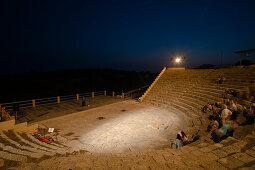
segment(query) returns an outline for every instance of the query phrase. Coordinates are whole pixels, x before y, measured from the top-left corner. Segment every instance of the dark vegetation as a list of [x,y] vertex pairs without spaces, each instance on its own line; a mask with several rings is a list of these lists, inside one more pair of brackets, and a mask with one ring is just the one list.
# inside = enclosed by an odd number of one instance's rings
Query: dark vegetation
[[195,68],[196,69],[214,69],[215,68],[214,65],[210,64],[205,64],[201,65]]
[[245,66],[249,66],[253,64],[250,60],[245,59],[241,60],[241,64],[240,61],[237,62],[233,65],[235,66],[244,65]]
[[[195,69],[214,69],[225,68],[233,66],[231,65],[226,64],[222,65],[217,65],[207,64],[204,64],[200,65],[194,68]],[[232,65],[235,66],[241,66],[239,65],[245,66],[249,66],[253,64],[255,64],[251,61],[246,59],[242,59],[241,62],[239,61]]]
[[0,103],[25,100],[35,99],[39,98],[50,97],[80,93],[105,90],[110,91],[114,91],[119,93],[123,90],[124,92],[130,90],[138,88],[143,86],[148,85],[154,80],[158,73],[142,72],[126,71],[105,69],[103,70],[89,69],[83,70],[61,70],[46,72],[31,72],[23,75],[1,76],[1,84]]

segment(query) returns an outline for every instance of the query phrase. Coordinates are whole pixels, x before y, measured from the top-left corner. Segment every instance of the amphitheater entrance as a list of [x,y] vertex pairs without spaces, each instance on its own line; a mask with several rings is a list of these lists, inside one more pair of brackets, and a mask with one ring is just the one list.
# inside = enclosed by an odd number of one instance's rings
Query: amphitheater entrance
[[73,148],[82,149],[91,152],[122,152],[139,151],[155,149],[161,149],[166,147],[170,147],[170,142],[175,140],[176,133],[186,127],[181,117],[178,113],[172,112],[147,105],[139,103],[133,100],[126,100],[120,102],[84,111],[56,118],[47,120],[40,122],[40,126],[53,127],[58,131],[57,138],[60,142]]

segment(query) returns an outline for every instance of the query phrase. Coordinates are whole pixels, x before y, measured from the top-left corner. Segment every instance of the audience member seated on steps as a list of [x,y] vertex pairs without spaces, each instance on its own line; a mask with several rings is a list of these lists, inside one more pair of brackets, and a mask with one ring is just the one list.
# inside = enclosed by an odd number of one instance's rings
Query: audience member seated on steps
[[231,118],[232,120],[236,120],[237,112],[237,108],[236,103],[232,100],[231,99],[230,105],[228,107],[231,112],[232,110],[232,114]]
[[186,134],[182,131],[178,133],[181,137],[183,144],[184,145],[190,144],[190,143],[194,142],[200,138],[200,136],[196,136],[191,140],[188,138]]
[[214,121],[211,121],[207,128],[207,132],[211,132],[212,131],[212,127],[216,128],[217,129],[223,125],[220,125],[218,121],[216,120],[212,120]]
[[209,120],[213,122],[213,121],[217,121],[219,125],[217,126],[221,126],[222,124],[222,120],[218,113],[217,112],[213,112],[213,114],[208,117]]
[[178,133],[181,137],[181,139],[183,143],[183,145],[187,145],[189,142],[188,138],[184,132],[182,131]]
[[230,98],[230,96],[237,97],[238,92],[236,90],[232,89],[225,88],[225,91],[224,98]]
[[221,75],[218,77],[218,84],[222,84],[224,80],[225,82],[226,78]]
[[222,104],[221,102],[215,102],[215,107],[220,108],[221,108]]
[[226,105],[223,105],[223,109],[221,113],[221,117],[222,121],[223,124],[229,121],[230,119],[231,114],[232,116],[232,112],[228,109]]
[[207,112],[212,110],[213,108],[213,106],[211,104],[207,103],[207,105],[206,105],[202,108],[202,112],[204,113],[208,113]]
[[231,125],[227,124],[223,124],[223,126],[219,129],[217,129],[216,125],[213,125],[212,128],[211,134],[211,138],[215,143],[219,143],[221,140],[225,139],[229,136],[233,136],[233,129]]
[[238,93],[236,90],[232,89],[231,90],[231,94],[233,97],[237,97]]
[[226,106],[229,106],[231,104],[230,99],[227,99],[225,102]]
[[207,105],[203,106],[202,111],[203,113],[207,113],[209,105],[208,107],[208,103]]
[[254,123],[255,115],[255,106],[251,106],[250,110],[249,108],[248,110],[245,106],[243,111],[243,115],[245,118],[245,122],[239,125],[242,125],[240,126],[244,125],[253,124]]
[[228,88],[225,88],[224,91],[223,98],[226,99],[230,98],[230,92]]
[[183,142],[180,134],[177,134],[176,143],[176,148],[179,148],[183,146]]

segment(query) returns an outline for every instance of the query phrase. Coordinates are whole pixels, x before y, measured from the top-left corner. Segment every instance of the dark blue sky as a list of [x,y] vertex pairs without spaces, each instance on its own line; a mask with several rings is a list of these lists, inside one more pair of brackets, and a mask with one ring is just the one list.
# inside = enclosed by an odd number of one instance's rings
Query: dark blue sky
[[233,51],[255,48],[255,0],[249,0],[181,0],[175,1],[165,0],[125,1],[127,0],[91,1],[51,1],[5,0],[1,6],[3,13],[1,21],[1,39],[2,43],[0,52],[1,58],[1,74],[16,73],[22,73],[31,70],[44,71],[62,68],[106,68],[145,71],[159,71],[165,65],[170,63],[169,58],[176,55],[186,56],[186,65],[191,67],[206,63],[215,64],[221,64],[220,57],[222,53],[222,64],[233,64],[238,58]]

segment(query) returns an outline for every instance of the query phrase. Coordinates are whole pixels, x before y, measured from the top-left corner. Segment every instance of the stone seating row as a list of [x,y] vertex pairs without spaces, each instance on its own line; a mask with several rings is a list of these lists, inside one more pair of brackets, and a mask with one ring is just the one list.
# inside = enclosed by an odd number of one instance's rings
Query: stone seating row
[[[244,75],[248,72],[242,72],[237,78],[234,74],[238,73],[240,71],[233,71],[227,75],[227,80],[222,83],[224,84],[218,84],[216,81],[219,75],[223,73],[228,72],[230,70],[219,71],[215,70],[197,71],[190,70],[184,71],[178,71],[166,70],[164,73],[145,97],[143,101],[149,103],[156,105],[160,107],[175,109],[185,117],[186,122],[193,120],[203,119],[205,125],[207,120],[203,116],[201,111],[203,106],[207,103],[214,103],[218,101],[223,101],[224,88],[230,88],[238,90],[244,89],[244,88],[251,83],[245,80],[251,80],[254,75],[250,74]],[[243,75],[243,77],[240,76]]]
[[[162,108],[166,109],[173,113],[173,111],[180,116],[181,115],[183,121],[182,126],[183,124],[183,130],[192,136],[199,134],[199,132],[203,132],[207,126],[208,126],[208,122],[205,117],[201,116],[200,117],[197,113],[198,111],[191,110],[181,104],[177,102],[172,102],[170,103],[165,101],[159,102],[158,103],[153,100],[147,99],[147,100],[143,102]],[[202,130],[203,128],[204,130]]]
[[177,91],[179,90],[171,91],[155,90],[151,90],[151,92],[158,93],[156,96],[160,95],[161,94],[163,98],[165,94],[166,96],[167,94],[167,98],[173,96],[176,98],[178,97],[178,98],[183,96],[187,96],[193,98],[199,99],[206,102],[211,102],[217,100],[217,101],[219,100],[221,101],[222,99],[220,95],[221,94],[216,94],[212,95],[212,93],[207,94],[203,92],[199,91],[194,91],[186,89],[186,91]]
[[58,156],[62,155],[71,154],[74,152],[83,152],[76,149],[65,146],[64,145],[55,143],[49,144],[42,142],[37,139],[29,133],[20,132],[16,132],[12,130],[8,130],[10,131],[0,131],[0,162],[4,162],[4,166],[17,165],[21,163],[28,162],[33,162],[39,160],[46,159],[53,156]]
[[254,169],[255,156],[254,135],[247,135],[247,137],[240,139],[230,137],[220,143],[215,144],[207,140],[204,140],[200,142],[196,142],[178,149],[167,148],[158,150],[149,150],[141,152],[131,152],[111,154],[107,153],[100,153],[73,155],[66,157],[60,157],[49,161],[45,161],[39,164],[37,163],[33,163],[25,164],[17,168],[18,170],[25,169],[66,169],[66,165],[75,169],[147,169]]

